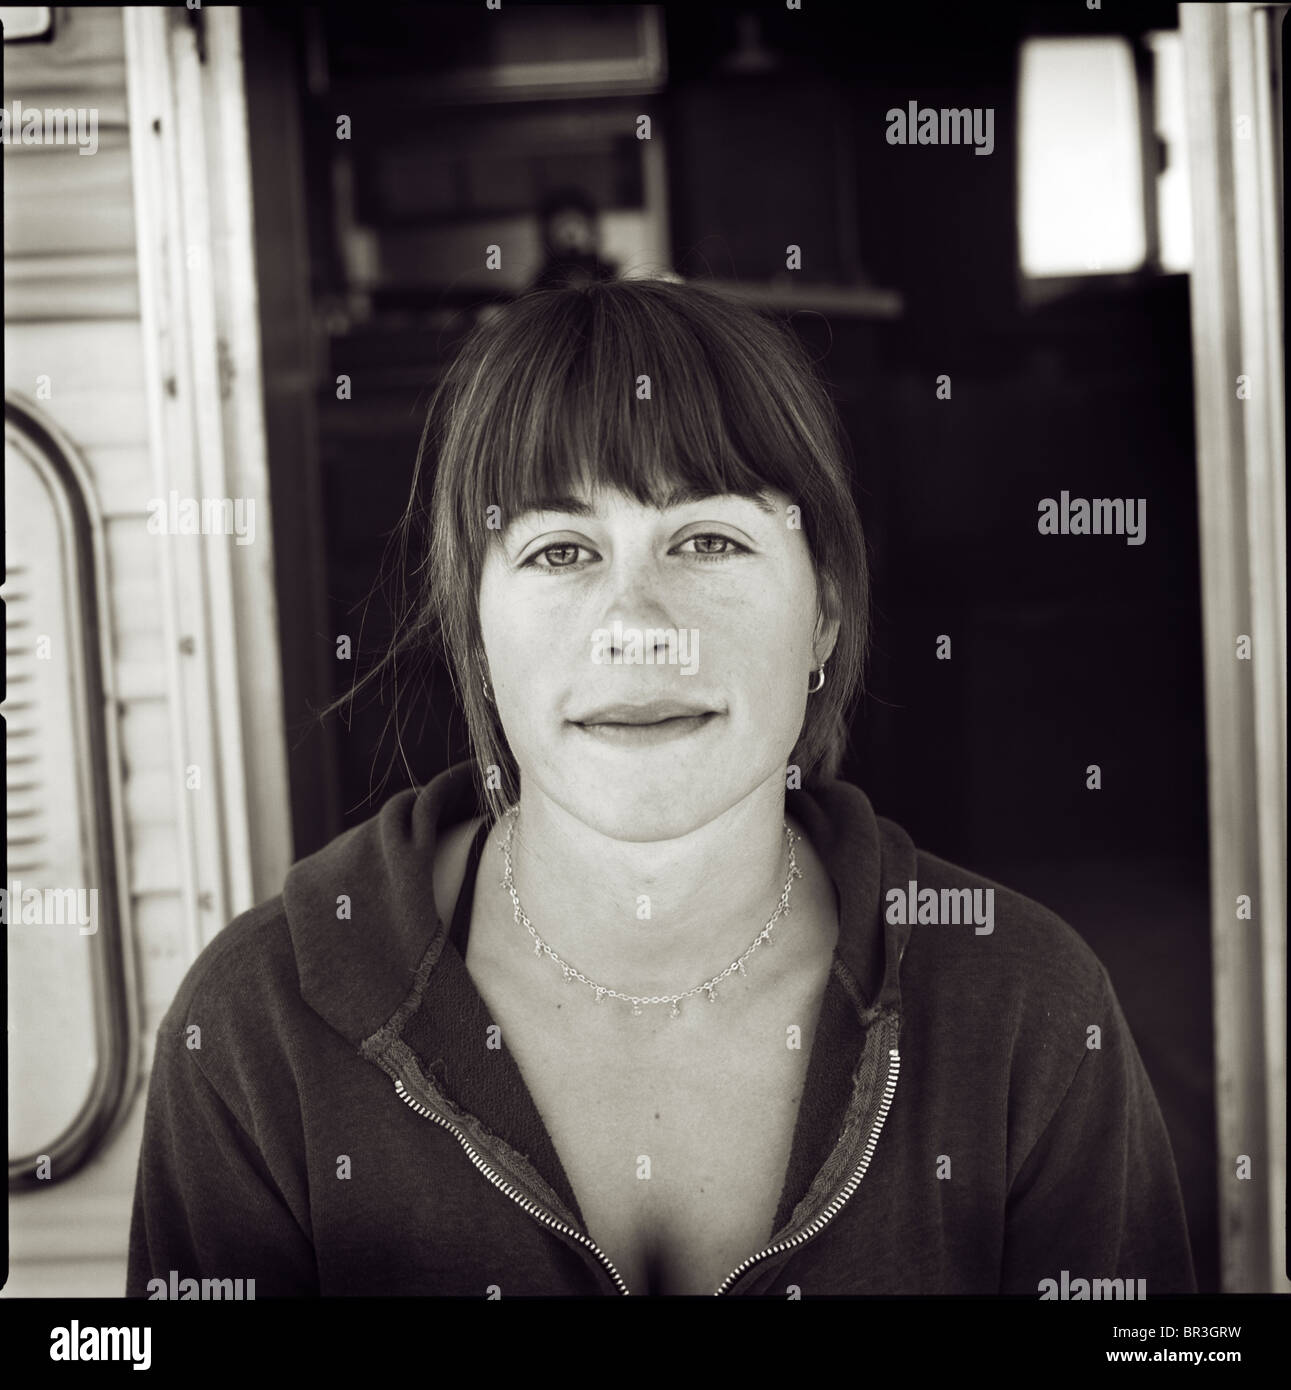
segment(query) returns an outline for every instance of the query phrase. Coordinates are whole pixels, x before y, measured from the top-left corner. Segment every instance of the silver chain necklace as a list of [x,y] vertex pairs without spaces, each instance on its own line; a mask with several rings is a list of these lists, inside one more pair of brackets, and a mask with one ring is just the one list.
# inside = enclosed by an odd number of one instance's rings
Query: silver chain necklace
[[626,994],[593,981],[560,957],[540,936],[523,910],[515,889],[510,848],[519,808],[517,804],[504,813],[509,822],[502,848],[506,871],[501,885],[508,890],[514,905],[514,920],[525,927],[534,942],[534,954],[549,956],[562,969],[566,983],[580,982],[594,991],[598,1005],[606,996],[631,1003],[633,1016],[641,1016],[643,1005],[670,1004],[670,1018],[679,1017],[681,1000],[706,991],[710,1003],[716,1001],[716,987],[736,971],[745,975],[744,961],[763,943],[774,945],[771,933],[778,919],[789,910],[789,898],[793,880],[801,875],[794,852],[794,842],[798,837],[785,821],[784,827],[788,845],[788,875],[777,906],[771,917],[746,950],[717,975],[683,993],[665,996],[638,996]]

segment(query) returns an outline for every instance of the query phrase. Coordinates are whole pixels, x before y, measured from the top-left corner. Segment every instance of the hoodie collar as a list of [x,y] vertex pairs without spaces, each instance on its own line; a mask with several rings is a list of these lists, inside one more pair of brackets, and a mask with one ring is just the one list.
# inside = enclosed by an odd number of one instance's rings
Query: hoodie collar
[[[373,816],[294,864],[286,876],[283,898],[304,1001],[356,1048],[376,1035],[395,1036],[417,1005],[447,940],[447,928],[436,912],[433,888],[434,853],[438,839],[453,826],[480,814],[472,761],[463,761],[444,771],[419,790],[409,789],[395,795]],[[885,923],[881,908],[887,889],[915,878],[915,848],[903,829],[875,814],[866,795],[856,786],[838,779],[786,792],[786,812],[801,824],[836,887],[839,910],[838,953],[859,986],[869,1015],[899,1007],[899,967],[910,926]]]

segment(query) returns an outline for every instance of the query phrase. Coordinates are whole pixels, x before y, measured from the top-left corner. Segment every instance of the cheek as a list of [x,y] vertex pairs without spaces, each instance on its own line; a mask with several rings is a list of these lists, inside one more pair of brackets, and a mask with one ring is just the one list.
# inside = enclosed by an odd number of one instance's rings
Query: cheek
[[704,616],[700,626],[700,672],[710,671],[719,686],[728,683],[733,694],[737,688],[750,708],[766,715],[784,706],[806,680],[805,667],[807,656],[802,618],[770,588],[748,592],[740,602]]
[[509,693],[518,704],[524,702],[526,694],[549,687],[562,671],[567,674],[576,655],[575,626],[568,611],[556,605],[554,595],[546,595],[539,580],[531,585],[487,580],[481,585],[480,620],[486,653],[498,691]]
[[800,689],[806,687],[816,613],[812,577],[809,571],[804,576],[795,565],[790,571],[783,586],[766,585],[752,596],[741,618],[743,662],[751,660],[757,664],[757,678],[767,702],[795,702]]
[[504,583],[486,566],[481,582],[478,599],[479,624],[486,657],[495,687],[507,685],[511,667],[517,658],[517,636],[513,604],[507,601]]
[[777,567],[753,578],[732,591],[718,609],[707,615],[714,627],[715,636],[724,631],[737,638],[741,648],[761,653],[767,661],[786,662],[810,635],[810,606],[807,594],[792,571]]

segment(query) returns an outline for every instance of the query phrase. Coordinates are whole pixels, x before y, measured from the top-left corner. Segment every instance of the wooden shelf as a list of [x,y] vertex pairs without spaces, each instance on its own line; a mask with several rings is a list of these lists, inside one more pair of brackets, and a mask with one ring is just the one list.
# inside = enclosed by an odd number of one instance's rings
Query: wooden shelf
[[863,285],[794,284],[770,282],[746,282],[703,278],[687,282],[756,304],[777,309],[805,309],[879,319],[901,318],[904,308],[902,297],[898,291],[877,286]]

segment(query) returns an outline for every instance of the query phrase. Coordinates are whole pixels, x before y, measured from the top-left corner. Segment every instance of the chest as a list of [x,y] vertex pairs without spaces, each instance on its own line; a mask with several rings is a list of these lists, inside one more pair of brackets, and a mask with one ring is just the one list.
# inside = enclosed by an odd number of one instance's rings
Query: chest
[[690,1009],[705,1012],[690,1028],[672,1022],[660,1008],[634,1019],[623,1008],[610,1028],[586,1031],[587,1009],[509,998],[504,985],[481,968],[477,982],[557,1150],[592,1239],[613,1263],[632,1294],[710,1294],[739,1263],[768,1245],[790,1157],[825,972],[752,1009],[740,998],[717,1004],[691,1002]]

